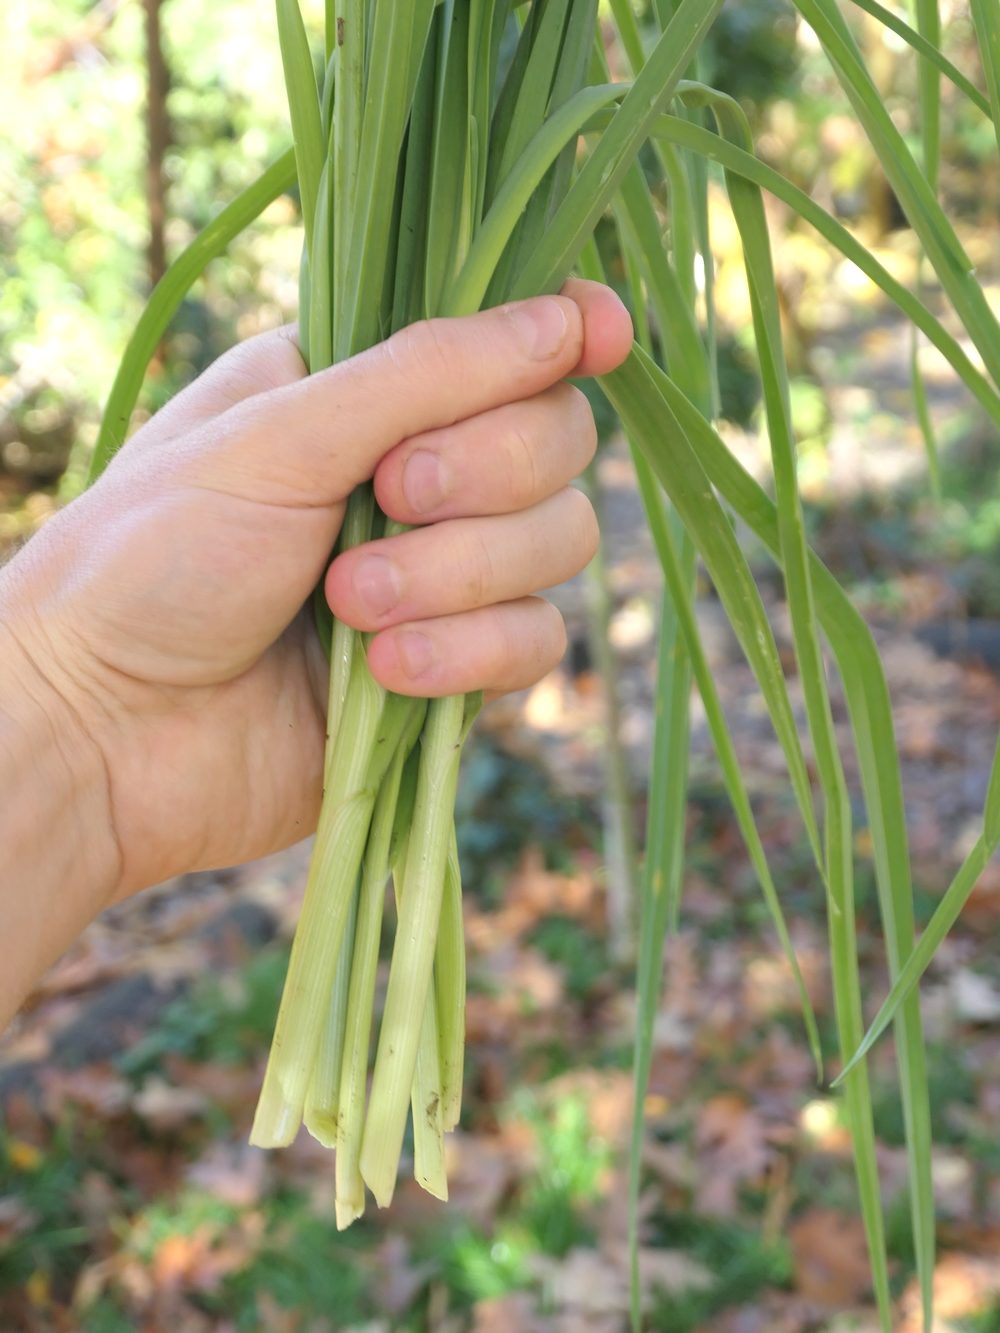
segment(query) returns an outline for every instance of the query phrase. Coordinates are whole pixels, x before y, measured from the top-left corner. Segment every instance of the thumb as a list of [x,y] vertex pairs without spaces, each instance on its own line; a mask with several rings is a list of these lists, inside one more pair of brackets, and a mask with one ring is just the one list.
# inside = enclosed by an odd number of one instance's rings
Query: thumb
[[464,317],[423,321],[397,332],[386,341],[334,367],[246,398],[172,447],[172,466],[188,481],[256,501],[302,507],[337,506],[358,484],[372,476],[380,459],[404,439],[536,394],[570,373],[580,362],[585,340],[584,316],[578,303],[564,296],[545,296]]

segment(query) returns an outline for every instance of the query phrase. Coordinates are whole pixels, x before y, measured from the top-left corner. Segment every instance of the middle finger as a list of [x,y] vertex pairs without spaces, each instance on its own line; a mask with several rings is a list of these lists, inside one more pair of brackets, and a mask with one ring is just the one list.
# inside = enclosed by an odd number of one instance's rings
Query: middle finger
[[505,513],[532,506],[557,492],[587,467],[597,446],[596,430],[590,404],[580,389],[564,381],[535,396],[485,412],[450,426],[408,439],[385,456],[377,468],[374,479],[378,503],[390,517],[409,526],[443,519]]

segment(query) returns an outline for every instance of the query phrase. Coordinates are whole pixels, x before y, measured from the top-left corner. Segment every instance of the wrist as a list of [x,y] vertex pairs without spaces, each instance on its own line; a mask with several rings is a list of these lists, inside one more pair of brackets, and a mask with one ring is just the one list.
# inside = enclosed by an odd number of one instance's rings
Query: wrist
[[0,834],[4,847],[4,870],[0,886],[0,917],[19,946],[0,1000],[0,1006],[17,1005],[38,975],[49,966],[80,932],[119,893],[121,861],[113,824],[107,766],[80,699],[68,689],[69,678],[43,633],[0,591]]

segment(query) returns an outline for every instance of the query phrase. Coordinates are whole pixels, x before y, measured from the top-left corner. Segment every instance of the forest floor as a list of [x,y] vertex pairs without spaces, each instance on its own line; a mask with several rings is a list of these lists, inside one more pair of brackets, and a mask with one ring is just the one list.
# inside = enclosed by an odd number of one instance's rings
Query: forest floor
[[[632,971],[609,957],[601,831],[605,733],[601,685],[587,654],[585,580],[559,592],[574,643],[564,667],[533,690],[489,708],[465,759],[460,804],[470,973],[465,1111],[448,1150],[452,1200],[444,1207],[404,1179],[391,1206],[338,1235],[334,1224],[332,1158],[303,1132],[291,1149],[265,1154],[246,1143],[301,895],[308,847],[235,870],[183,877],[107,912],[43,981],[0,1045],[0,1327],[21,1333],[213,1333],[265,1329],[270,1333],[621,1333],[628,1291],[624,1165],[631,1111]],[[647,1328],[672,1333],[843,1333],[876,1328],[847,1138],[834,1097],[815,1081],[792,984],[731,816],[696,702],[682,927],[668,943],[645,1126],[641,1269]],[[809,517],[814,540],[866,612],[877,636],[893,697],[910,825],[918,924],[924,924],[976,832],[1000,714],[1000,608],[994,602],[996,548],[965,538],[1000,465],[977,437],[957,445],[955,473],[967,491],[930,506],[910,427],[900,327],[873,323],[863,334],[831,331],[823,346],[840,367],[828,399],[835,421]],[[940,1256],[935,1280],[940,1333],[1000,1331],[1000,953],[1000,866],[991,866],[923,984],[933,1108]],[[705,592],[698,615],[829,1056],[834,1049],[823,901],[767,717],[714,600]],[[651,734],[657,576],[626,456],[612,446],[600,467],[615,652],[638,827]],[[900,1333],[918,1333],[900,1112],[890,1039],[870,1060]],[[866,1011],[873,1014],[886,988],[869,839],[862,824],[856,836],[858,920]],[[779,581],[762,568],[761,581],[790,668]],[[945,379],[931,393],[940,415],[952,411]],[[733,445],[752,463],[753,439],[733,431]]]

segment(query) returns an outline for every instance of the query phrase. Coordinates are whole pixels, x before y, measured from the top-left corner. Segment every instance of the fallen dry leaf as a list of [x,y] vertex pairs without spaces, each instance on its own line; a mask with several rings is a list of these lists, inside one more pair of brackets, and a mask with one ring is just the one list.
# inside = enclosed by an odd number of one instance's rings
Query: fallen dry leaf
[[792,1251],[797,1293],[816,1304],[832,1310],[842,1310],[856,1304],[870,1289],[870,1269],[864,1227],[859,1217],[852,1217],[829,1209],[813,1208],[794,1221],[787,1231]]
[[[1000,1291],[1000,1263],[994,1254],[988,1257],[952,1253],[944,1255],[936,1265],[934,1277],[934,1305],[937,1319],[949,1321],[946,1328],[952,1329],[951,1320],[972,1318],[992,1311]],[[912,1280],[900,1299],[898,1333],[922,1333],[923,1327],[921,1297],[918,1284]]]
[[446,1136],[445,1146],[450,1206],[457,1215],[485,1226],[493,1221],[499,1204],[514,1182],[518,1167],[513,1155],[496,1136],[474,1134],[456,1131]]
[[709,1215],[732,1216],[738,1209],[740,1187],[758,1181],[765,1175],[775,1156],[775,1150],[768,1138],[765,1125],[753,1107],[738,1093],[721,1093],[707,1100],[698,1113],[695,1129],[695,1141],[699,1172],[697,1199],[699,1210]]
[[128,1083],[106,1061],[71,1070],[48,1068],[41,1071],[38,1077],[43,1089],[43,1100],[47,1113],[58,1120],[66,1103],[71,1103],[101,1119],[107,1119],[120,1114],[127,1109],[132,1099],[132,1091]]
[[619,1314],[628,1307],[628,1284],[626,1270],[595,1250],[574,1248],[562,1260],[540,1255],[533,1256],[532,1267],[543,1283],[547,1302],[559,1311],[572,1312],[582,1316]]
[[401,1234],[389,1233],[381,1242],[371,1258],[372,1283],[371,1288],[380,1309],[387,1315],[397,1317],[409,1310],[419,1292],[424,1288],[435,1271],[435,1266],[430,1263],[414,1264],[409,1240]]
[[261,1197],[267,1177],[270,1160],[266,1152],[241,1141],[214,1143],[205,1154],[187,1168],[185,1174],[189,1183],[236,1207],[247,1207],[258,1202]]
[[150,1076],[132,1099],[133,1110],[152,1128],[160,1132],[174,1130],[202,1115],[208,1107],[208,1100],[204,1093],[195,1088],[173,1085],[156,1076]]
[[471,1333],[549,1333],[551,1322],[546,1318],[538,1314],[534,1297],[526,1292],[515,1292],[499,1297],[477,1302],[473,1308],[473,1321]]
[[951,994],[957,1016],[961,1020],[978,1024],[992,1024],[1000,1020],[1000,990],[986,977],[968,968],[958,968],[952,976],[950,982]]
[[36,1215],[17,1196],[0,1197],[0,1247],[6,1247],[19,1235],[31,1229],[36,1220]]

